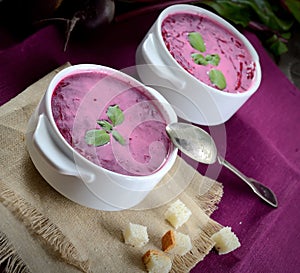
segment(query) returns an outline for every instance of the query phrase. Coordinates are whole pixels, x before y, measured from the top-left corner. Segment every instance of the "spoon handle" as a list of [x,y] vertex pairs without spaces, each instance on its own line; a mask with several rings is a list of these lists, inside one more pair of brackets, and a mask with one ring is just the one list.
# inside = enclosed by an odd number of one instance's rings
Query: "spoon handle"
[[253,179],[246,176],[229,162],[219,155],[217,157],[218,162],[225,167],[231,171],[235,174],[248,185],[249,185],[256,195],[257,195],[263,200],[273,207],[277,207],[278,206],[277,199],[275,195],[272,191],[272,190],[263,185],[257,181]]
[[241,179],[245,182],[251,187],[252,187],[252,184],[248,181],[248,177],[247,177],[235,167],[230,163],[222,157],[219,154],[217,157],[218,162],[225,167],[231,171],[235,174]]

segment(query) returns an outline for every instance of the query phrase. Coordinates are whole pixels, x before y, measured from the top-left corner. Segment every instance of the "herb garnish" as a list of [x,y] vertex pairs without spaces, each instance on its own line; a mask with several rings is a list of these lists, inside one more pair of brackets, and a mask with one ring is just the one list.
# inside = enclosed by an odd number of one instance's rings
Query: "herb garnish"
[[[220,61],[220,56],[217,54],[207,54],[205,57],[203,54],[199,53],[192,53],[191,56],[194,62],[199,65],[203,65],[205,66],[209,64],[213,65],[214,66],[218,66]],[[196,32],[192,32],[188,34],[188,39],[191,46],[195,49],[203,53],[204,52],[206,51],[206,47],[203,38],[200,33]],[[213,69],[209,71],[209,76],[211,83],[218,87],[218,88],[222,90],[226,88],[226,81],[225,77],[221,71],[219,70]]]
[[103,129],[93,129],[86,132],[85,136],[85,140],[88,145],[101,146],[102,146],[110,142],[110,133],[112,134],[113,138],[117,141],[122,145],[126,144],[125,143],[125,139],[123,137],[114,127],[120,124],[124,121],[124,115],[122,111],[118,105],[112,105],[114,106],[109,106],[106,113],[110,121],[104,120],[97,120],[97,124]]
[[220,60],[220,58],[218,54],[209,54],[204,57],[202,54],[198,53],[193,53],[191,56],[196,64],[203,65],[211,64],[215,66],[217,66],[219,64]]
[[220,70],[214,69],[213,69],[209,71],[209,77],[211,82],[216,85],[219,89],[223,90],[226,86],[226,82],[225,78],[223,74]]
[[200,33],[196,32],[192,32],[188,34],[189,41],[191,46],[197,50],[201,52],[205,52],[206,51],[206,47],[203,39]]
[[220,56],[217,54],[208,54],[207,56],[206,54],[205,60],[210,64],[215,65],[213,66],[218,66],[218,65],[220,61]]

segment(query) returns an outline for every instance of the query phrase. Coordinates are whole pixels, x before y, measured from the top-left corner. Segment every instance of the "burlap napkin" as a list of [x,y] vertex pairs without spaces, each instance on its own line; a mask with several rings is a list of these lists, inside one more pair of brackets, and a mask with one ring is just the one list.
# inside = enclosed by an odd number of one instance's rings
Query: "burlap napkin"
[[[161,236],[168,230],[172,228],[165,219],[163,215],[169,203],[179,199],[193,212],[189,221],[178,230],[191,236],[193,244],[193,250],[184,256],[172,256],[173,265],[172,272],[187,272],[206,256],[213,246],[210,236],[223,226],[213,220],[208,216],[216,209],[223,192],[221,184],[201,175],[192,167],[179,157],[173,168],[160,184],[170,180],[183,189],[173,200],[159,206],[154,206],[150,209],[135,209],[117,212],[106,212],[84,207],[69,200],[58,193],[42,178],[32,163],[25,146],[25,135],[28,120],[45,91],[50,81],[57,72],[64,67],[60,67],[31,86],[15,98],[0,108],[0,144],[1,148],[0,157],[0,209],[2,221],[0,227],[14,242],[14,244],[31,272],[75,272],[79,270],[85,272],[146,272],[141,260],[142,255],[149,249],[161,249]],[[125,244],[122,235],[122,231],[129,222],[140,224],[147,226],[150,240],[148,244],[141,248],[135,248]],[[154,198],[149,200],[144,202],[154,202]],[[29,232],[26,236],[24,229]]]

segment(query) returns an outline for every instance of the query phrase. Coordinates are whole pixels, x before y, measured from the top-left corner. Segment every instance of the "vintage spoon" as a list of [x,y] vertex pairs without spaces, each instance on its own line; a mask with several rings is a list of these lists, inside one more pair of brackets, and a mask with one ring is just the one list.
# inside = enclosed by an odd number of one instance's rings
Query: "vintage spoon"
[[227,168],[238,176],[242,180],[251,187],[255,194],[270,205],[276,208],[278,205],[277,199],[275,195],[272,190],[263,185],[257,181],[253,179],[246,176],[237,169],[231,164],[219,155],[214,141],[212,137],[206,132],[200,128],[196,126],[190,124],[184,123],[173,123],[166,126],[166,130],[171,140],[177,148],[191,158],[199,162],[207,164],[212,164],[216,162],[216,160],[222,165]]

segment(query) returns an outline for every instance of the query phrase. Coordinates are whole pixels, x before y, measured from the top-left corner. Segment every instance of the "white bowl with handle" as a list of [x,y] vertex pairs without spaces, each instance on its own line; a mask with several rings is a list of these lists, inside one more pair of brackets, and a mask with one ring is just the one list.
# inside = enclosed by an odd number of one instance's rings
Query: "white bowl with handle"
[[112,211],[127,209],[132,207],[140,203],[172,167],[175,161],[177,154],[177,149],[170,142],[170,149],[163,165],[152,174],[139,176],[135,175],[126,175],[115,172],[102,167],[87,159],[70,145],[63,136],[56,125],[52,112],[51,99],[56,86],[66,77],[74,73],[88,72],[92,73],[101,71],[110,74],[116,75],[127,82],[141,89],[155,101],[157,107],[165,120],[166,124],[177,121],[177,116],[170,104],[156,91],[145,86],[141,83],[126,74],[108,67],[90,64],[82,64],[69,67],[59,72],[52,80],[46,92],[29,121],[26,134],[26,144],[31,158],[38,171],[51,186],[64,196],[75,202],[88,207],[101,210]]
[[[153,87],[161,93],[169,102],[174,108],[178,116],[191,122],[202,125],[217,125],[225,122],[230,119],[249,98],[258,90],[261,80],[261,69],[258,54],[246,37],[230,24],[219,16],[205,9],[192,5],[179,4],[170,6],[161,12],[157,19],[144,38],[138,47],[136,53],[136,62],[138,75],[141,81],[147,85]],[[162,22],[169,16],[177,13],[184,13],[207,17],[225,29],[241,42],[250,53],[255,70],[251,86],[244,92],[237,93],[233,92],[225,92],[211,86],[195,77],[180,65],[172,55],[165,43],[162,33]]]

